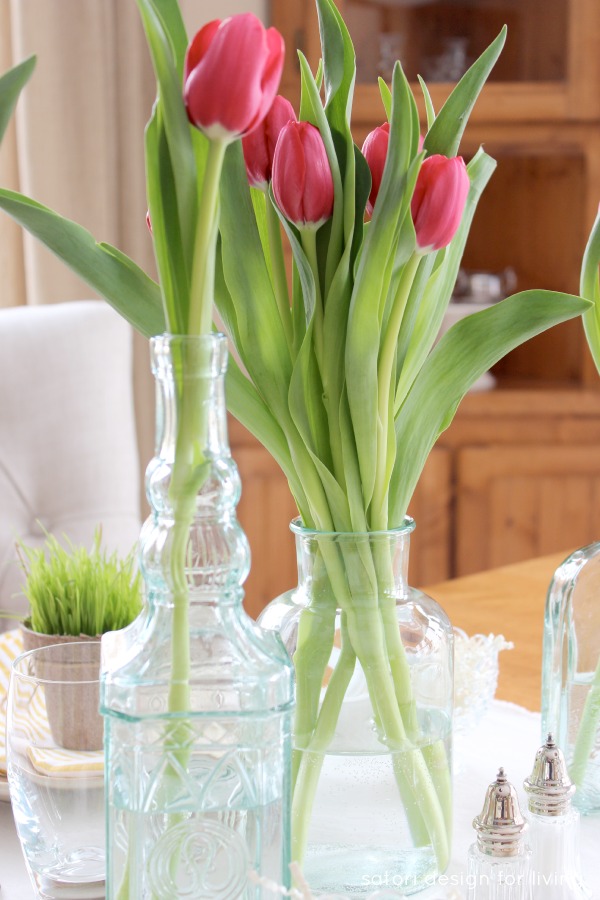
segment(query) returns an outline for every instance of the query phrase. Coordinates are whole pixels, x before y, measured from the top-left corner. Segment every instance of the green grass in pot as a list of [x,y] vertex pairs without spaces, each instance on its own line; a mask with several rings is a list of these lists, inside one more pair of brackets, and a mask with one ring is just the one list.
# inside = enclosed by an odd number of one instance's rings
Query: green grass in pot
[[127,626],[141,610],[141,576],[135,569],[135,557],[133,549],[125,559],[120,559],[115,552],[110,555],[101,546],[102,529],[98,528],[95,533],[93,547],[90,551],[67,540],[63,547],[54,535],[47,534],[44,546],[36,550],[18,541],[18,552],[26,574],[26,580],[23,591],[30,604],[30,614],[22,624],[34,632],[52,635],[82,635],[95,636]]

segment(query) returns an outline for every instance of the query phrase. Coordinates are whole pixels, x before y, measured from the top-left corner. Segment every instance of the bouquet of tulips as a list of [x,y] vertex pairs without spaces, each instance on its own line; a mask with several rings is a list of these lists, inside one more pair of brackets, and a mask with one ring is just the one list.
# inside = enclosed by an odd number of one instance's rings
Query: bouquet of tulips
[[[188,43],[176,0],[138,0],[157,77],[158,96],[146,133],[148,207],[159,277],[158,284],[115,248],[95,242],[85,230],[21,195],[0,190],[0,206],[62,258],[144,334],[194,334],[211,329],[213,299],[243,366],[230,362],[227,386],[229,410],[261,441],[284,471],[305,526],[321,531],[364,533],[400,526],[427,456],[469,387],[505,353],[546,328],[582,313],[590,305],[580,298],[546,291],[526,291],[461,321],[434,345],[454,284],[476,205],[496,163],[481,149],[466,165],[457,152],[471,109],[505,41],[504,30],[472,66],[437,114],[422,82],[428,124],[421,130],[415,97],[398,62],[390,85],[380,82],[383,124],[369,135],[361,150],[354,144],[350,124],[356,61],[350,36],[333,0],[317,0],[323,60],[315,73],[300,52],[301,85],[297,117],[289,100],[276,96],[283,62],[282,37],[249,14],[209,23]],[[297,734],[302,736],[301,750],[326,749],[344,698],[344,681],[333,677],[321,704],[321,684],[332,646],[336,606],[344,610],[350,653],[362,664],[379,730],[391,747],[413,741],[420,828],[425,828],[442,869],[448,858],[448,771],[443,775],[443,747],[433,748],[434,760],[419,751],[403,648],[378,586],[386,582],[385,560],[365,559],[359,578],[373,598],[366,620],[344,575],[344,556],[336,551],[323,560],[332,588],[330,603],[314,617],[307,612],[295,658],[297,674]],[[316,776],[300,753],[295,765],[294,858],[301,859]],[[182,415],[179,474],[173,477],[183,520],[190,514],[191,491],[198,488],[188,469],[197,437]],[[291,282],[286,277],[282,232],[294,258]],[[178,643],[185,643],[185,593],[182,589]],[[174,695],[174,708],[185,709],[185,691]],[[177,669],[177,683],[185,685],[186,670]],[[442,777],[431,778],[433,764]]]

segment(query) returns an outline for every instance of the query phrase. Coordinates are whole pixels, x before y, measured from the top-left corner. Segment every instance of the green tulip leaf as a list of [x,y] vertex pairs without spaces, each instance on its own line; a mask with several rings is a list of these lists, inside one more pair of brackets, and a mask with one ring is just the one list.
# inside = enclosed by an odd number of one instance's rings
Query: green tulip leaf
[[[467,167],[470,181],[469,193],[460,226],[449,247],[429,255],[421,264],[419,272],[415,281],[419,282],[421,274],[427,269],[431,273],[427,284],[417,283],[410,295],[398,340],[398,355],[399,381],[396,394],[395,409],[399,409],[413,381],[431,349],[437,336],[455,284],[467,239],[479,199],[496,167],[496,162],[480,148]],[[427,262],[431,256],[435,257],[433,270]]]
[[323,388],[315,355],[312,349],[314,318],[307,329],[304,340],[294,364],[289,385],[289,408],[292,419],[305,445],[311,454],[324,461],[328,468],[331,464],[328,442],[328,424],[325,409],[322,402]]
[[332,130],[336,130],[343,134],[349,134],[353,91],[356,74],[356,62],[354,48],[346,25],[335,3],[330,0],[316,0],[318,12],[322,53],[324,68],[325,98],[325,107]]
[[147,194],[152,228],[152,235],[168,330],[176,334],[186,333],[189,310],[190,286],[183,249],[176,199],[175,182],[168,145],[162,121],[159,104],[155,104],[154,110],[145,132]]
[[184,63],[188,42],[185,26],[177,0],[149,0],[156,14],[160,19],[164,33],[168,36],[176,66],[180,81],[183,76]]
[[427,86],[422,77],[418,74],[417,78],[423,94],[426,109],[427,123],[428,130],[430,130],[436,118],[435,112],[431,96]]
[[581,271],[580,288],[581,295],[593,303],[592,308],[586,311],[583,316],[584,329],[591,354],[597,369],[600,374],[600,288],[599,277],[600,255],[600,211],[599,211],[588,240],[584,254]]
[[174,178],[177,207],[180,222],[179,233],[183,242],[183,252],[187,270],[191,273],[193,266],[194,239],[196,227],[198,187],[195,146],[191,134],[191,129],[183,101],[181,79],[176,66],[171,41],[163,26],[163,22],[154,7],[153,0],[137,0],[152,59],[158,87],[158,102],[161,108],[161,116],[171,161],[170,165]]
[[344,205],[345,201],[342,174],[332,133],[327,116],[323,108],[317,85],[314,80],[307,61],[303,54],[299,53],[302,89],[301,118],[308,121],[319,129],[325,148],[332,175],[334,190],[334,204],[332,220],[328,225],[330,232],[326,264],[325,289],[326,295],[343,251],[344,221]]
[[520,293],[459,321],[442,337],[421,368],[396,419],[397,454],[390,487],[390,525],[397,525],[402,519],[428,456],[440,433],[450,424],[460,401],[475,381],[508,352],[546,329],[583,313],[590,308],[590,303],[580,297],[547,291],[533,290]]
[[354,216],[355,220],[352,243],[352,260],[356,260],[363,242],[364,234],[364,221],[366,206],[370,193],[372,181],[369,167],[364,157],[358,148],[354,146],[355,166],[355,184],[354,199],[355,205]]
[[456,155],[471,112],[479,94],[499,56],[506,40],[506,26],[504,26],[498,36],[473,64],[462,77],[439,112],[425,138],[424,146],[428,155],[439,154],[452,157]]
[[32,56],[4,73],[0,77],[0,142],[3,137],[21,92],[31,76],[36,64],[36,57]]
[[299,503],[306,505],[303,489],[296,470],[292,462],[287,441],[284,432],[250,380],[242,372],[234,358],[230,355],[226,378],[226,388],[227,406],[232,415],[252,433],[256,436],[280,467],[289,481],[292,492]]
[[221,254],[224,278],[235,313],[238,343],[236,348],[255,386],[263,399],[279,418],[288,417],[287,393],[291,371],[291,359],[268,269],[262,250],[261,239],[257,225],[240,142],[230,144],[225,155],[220,195]]
[[377,405],[374,399],[378,396],[377,368],[383,307],[387,295],[392,265],[419,164],[416,156],[418,137],[418,118],[412,93],[400,66],[396,64],[392,85],[393,102],[388,151],[381,184],[372,219],[363,243],[348,316],[345,368],[347,390],[359,461],[365,508],[370,504],[375,482],[378,421]]
[[381,97],[385,111],[388,122],[391,118],[392,98],[391,90],[388,85],[382,77],[378,77],[378,84]]
[[105,299],[139,331],[148,338],[165,331],[165,323],[160,290],[157,284],[130,259],[117,249],[106,244],[98,244],[87,230],[72,221],[62,217],[44,206],[16,192],[0,189],[0,207],[41,242]]

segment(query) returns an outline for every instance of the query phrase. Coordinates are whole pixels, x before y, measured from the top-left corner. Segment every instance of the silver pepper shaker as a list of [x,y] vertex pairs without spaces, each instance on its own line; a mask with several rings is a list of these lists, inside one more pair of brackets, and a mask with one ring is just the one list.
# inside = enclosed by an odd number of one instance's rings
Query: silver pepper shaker
[[527,825],[521,813],[516,790],[506,777],[504,769],[500,768],[496,781],[488,787],[482,812],[474,819],[473,826],[476,832],[476,842],[470,847],[468,857],[468,900],[531,900],[531,887],[529,877],[530,849],[525,845],[524,835]]
[[569,777],[564,756],[549,733],[545,744],[537,751],[531,775],[523,784],[528,796],[529,843],[532,851],[531,874],[533,900],[583,900],[592,896],[582,882],[578,847],[579,813],[571,804],[575,788]]

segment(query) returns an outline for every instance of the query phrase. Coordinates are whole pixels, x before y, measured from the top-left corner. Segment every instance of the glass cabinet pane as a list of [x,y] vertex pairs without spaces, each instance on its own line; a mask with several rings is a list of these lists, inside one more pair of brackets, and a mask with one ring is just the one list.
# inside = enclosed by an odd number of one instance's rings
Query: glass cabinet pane
[[428,82],[455,82],[495,37],[505,23],[508,27],[507,44],[489,80],[504,82],[561,82],[567,80],[568,13],[567,0],[344,0],[343,13],[355,44],[358,64],[357,82],[372,82],[380,75],[389,81],[394,61],[399,58],[410,80],[415,80],[418,73]]

